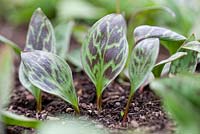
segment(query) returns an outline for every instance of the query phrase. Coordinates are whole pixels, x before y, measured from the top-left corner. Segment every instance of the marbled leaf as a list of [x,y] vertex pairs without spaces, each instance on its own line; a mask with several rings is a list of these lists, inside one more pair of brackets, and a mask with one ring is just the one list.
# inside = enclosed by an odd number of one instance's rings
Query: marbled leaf
[[27,35],[25,48],[24,51],[42,50],[45,51],[54,53],[56,52],[55,45],[55,36],[53,28],[50,22],[46,16],[45,15],[39,7],[33,14],[30,22]]
[[196,68],[197,64],[198,56],[197,58],[198,53],[200,50],[199,48],[200,44],[198,41],[192,41],[190,42],[189,42],[183,45],[178,51],[181,52],[187,52],[187,55],[183,57],[182,57],[179,59],[172,62],[170,68],[170,73],[173,74],[188,72],[194,72]]
[[60,97],[71,104],[76,108],[78,108],[78,101],[75,90],[73,84],[73,82],[71,70],[67,63],[59,57],[54,54],[46,52],[40,51],[35,51],[33,52],[26,52],[21,54],[22,60],[22,61],[27,72],[26,71],[29,80],[33,85],[48,93],[56,95]]
[[131,53],[131,58],[129,66],[129,73],[131,85],[131,93],[129,94],[133,94],[135,90],[141,86],[144,82],[151,72],[156,62],[157,56],[158,58],[159,46],[159,39],[157,38],[148,38],[150,39],[145,39],[139,42],[133,50],[132,55]]
[[152,71],[155,77],[159,77],[162,71],[165,64],[171,62],[180,58],[188,54],[185,52],[178,52],[174,54],[173,55],[166,59],[161,61],[155,65]]
[[183,41],[187,39],[183,36],[177,33],[165,28],[154,26],[143,25],[141,26],[137,26],[139,27],[135,28],[134,32],[135,42],[137,43],[144,39],[151,38],[158,38],[163,40],[172,41]]
[[82,61],[83,67],[85,71],[92,81],[96,87],[97,89],[97,95],[100,95],[105,87],[120,73],[124,66],[127,58],[128,52],[128,45],[126,37],[126,23],[122,15],[118,14],[111,14],[104,17],[94,24],[90,30],[83,45],[82,50]]

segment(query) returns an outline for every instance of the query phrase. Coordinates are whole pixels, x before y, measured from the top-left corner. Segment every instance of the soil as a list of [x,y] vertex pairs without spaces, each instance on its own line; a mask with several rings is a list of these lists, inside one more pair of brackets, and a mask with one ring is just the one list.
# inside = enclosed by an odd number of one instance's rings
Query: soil
[[[77,73],[75,67],[71,65],[73,73],[74,84],[77,91],[78,99],[79,97],[80,116],[86,116],[93,120],[101,123],[108,128],[113,129],[127,129],[132,128],[134,129],[142,127],[147,127],[150,133],[165,133],[163,132],[171,133],[173,132],[174,126],[173,122],[168,118],[161,105],[161,102],[158,96],[156,96],[154,92],[150,90],[148,86],[145,87],[142,93],[136,91],[129,112],[128,116],[128,120],[124,127],[121,123],[122,119],[121,112],[123,111],[126,104],[129,93],[130,86],[129,82],[123,82],[118,78],[113,82],[104,90],[103,95],[103,100],[102,111],[98,113],[96,109],[96,98],[95,87],[83,71]],[[18,75],[19,59],[16,59],[15,64],[15,84],[8,109],[10,111],[17,114],[39,119],[44,120],[48,118],[49,116],[54,117],[59,115],[64,114],[74,115],[75,113],[71,105],[62,100],[57,97],[50,95],[46,93],[43,93],[42,98],[42,111],[38,114],[35,109],[36,105],[34,98],[19,82]],[[7,134],[21,134],[25,132],[25,131],[29,134],[33,134],[36,130],[15,126],[6,126],[6,130]],[[13,40],[20,43],[25,40],[25,33],[18,41]]]

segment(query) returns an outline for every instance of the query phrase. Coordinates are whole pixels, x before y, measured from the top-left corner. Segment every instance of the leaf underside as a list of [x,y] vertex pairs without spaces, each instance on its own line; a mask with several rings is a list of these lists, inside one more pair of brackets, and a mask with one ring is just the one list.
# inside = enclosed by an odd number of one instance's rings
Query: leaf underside
[[157,56],[158,58],[159,46],[159,39],[157,38],[148,38],[150,39],[145,39],[139,42],[134,49],[131,55],[131,58],[129,66],[129,73],[131,85],[131,93],[133,93],[137,88],[143,84],[146,79],[151,72],[156,62]]
[[96,92],[102,92],[105,87],[120,73],[123,68],[127,58],[128,48],[128,44],[126,38],[126,24],[124,19],[121,15],[117,14],[111,14],[106,16],[101,19],[96,23],[93,26],[89,32],[85,41],[82,48],[82,61],[83,67],[85,71],[97,88],[100,86],[101,90]]
[[141,25],[143,26],[139,26],[134,30],[134,34],[135,42],[137,43],[144,39],[149,38],[158,38],[162,40],[171,41],[183,41],[187,39],[183,36],[168,29],[160,27],[155,26]]
[[77,98],[73,84],[71,71],[70,68],[66,62],[59,57],[54,54],[46,52],[40,51],[36,51],[32,52],[28,52],[24,53],[21,55],[24,66],[27,71],[27,75],[30,82],[35,86],[48,93],[56,95],[60,97],[74,106],[78,106],[78,102]]

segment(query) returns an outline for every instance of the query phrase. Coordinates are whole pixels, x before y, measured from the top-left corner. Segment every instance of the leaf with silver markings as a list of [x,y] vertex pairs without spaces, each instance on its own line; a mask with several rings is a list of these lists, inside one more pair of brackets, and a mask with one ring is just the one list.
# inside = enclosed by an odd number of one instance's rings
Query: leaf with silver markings
[[83,67],[85,71],[92,81],[96,87],[97,97],[97,106],[99,110],[101,107],[101,95],[103,91],[108,85],[121,71],[124,67],[127,58],[128,52],[128,45],[126,37],[126,23],[123,16],[119,14],[111,14],[104,17],[95,23],[90,30],[82,47],[82,61]]
[[56,55],[54,54],[42,51],[36,51],[32,52],[26,52],[21,54],[22,60],[23,63],[28,77],[28,80],[35,86],[46,92],[60,97],[64,100],[70,103],[74,107],[77,112],[79,112],[78,104],[78,100],[76,94],[73,84],[73,82],[71,70],[67,63],[62,59]]

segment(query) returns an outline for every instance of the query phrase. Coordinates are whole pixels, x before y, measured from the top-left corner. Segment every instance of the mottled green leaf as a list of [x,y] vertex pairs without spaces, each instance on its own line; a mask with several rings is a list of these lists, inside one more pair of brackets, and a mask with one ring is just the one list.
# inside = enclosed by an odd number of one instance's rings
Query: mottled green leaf
[[155,38],[148,38],[150,39],[145,39],[139,42],[133,50],[132,55],[131,53],[131,58],[129,66],[129,73],[131,85],[131,93],[129,94],[133,94],[135,90],[141,86],[144,82],[151,72],[156,62],[157,56],[158,58],[159,46],[159,39]]
[[8,103],[8,100],[10,97],[11,90],[13,86],[13,59],[12,50],[7,46],[1,46],[0,49],[0,109]]
[[67,63],[59,57],[54,54],[42,51],[36,51],[32,52],[26,52],[21,54],[22,60],[23,63],[29,80],[33,85],[48,93],[56,95],[60,97],[71,104],[76,108],[78,108],[78,101],[75,90],[73,84],[73,82],[71,70]]
[[197,56],[200,49],[199,50],[200,43],[196,41],[193,41],[189,42],[183,45],[178,51],[181,52],[187,52],[187,55],[183,57],[182,57],[179,59],[172,62],[170,68],[170,73],[173,74],[188,72],[194,72],[196,68],[197,64],[198,57]]
[[154,26],[143,25],[141,26],[137,26],[139,27],[135,28],[134,33],[135,42],[137,43],[142,40],[148,38],[158,38],[162,40],[171,41],[183,41],[187,39],[183,36],[177,33],[165,28]]
[[16,54],[20,55],[21,51],[21,50],[17,44],[11,41],[5,37],[1,35],[0,36],[0,44],[2,41],[3,44],[7,44],[8,45],[14,50]]
[[70,45],[70,41],[72,32],[74,26],[74,22],[72,21],[70,21],[70,22],[62,24],[57,25],[55,28],[56,44],[56,51],[57,55],[63,58],[66,58],[67,53]]
[[188,54],[185,52],[178,52],[174,54],[173,55],[166,59],[161,61],[155,65],[152,71],[155,77],[159,77],[162,71],[165,64],[171,62],[180,58]]
[[[180,128],[180,130],[179,130],[181,134],[186,134],[191,133],[198,134],[200,130],[199,127],[200,123],[200,118],[199,114],[200,110],[200,99],[199,101],[200,85],[199,87],[200,77],[198,76],[193,75],[189,76],[185,76],[181,75],[181,76],[170,78],[166,78],[161,80],[157,80],[151,83],[150,86],[163,100],[165,108],[170,112],[172,117],[177,121]],[[196,118],[191,118],[194,117]]]
[[28,118],[24,116],[20,115],[17,115],[13,113],[6,111],[0,111],[1,119],[1,121],[8,125],[18,126],[23,127],[34,128],[38,128],[42,123],[43,122],[35,119]]
[[82,50],[82,61],[83,67],[85,71],[92,81],[96,87],[97,89],[97,95],[101,95],[102,92],[105,87],[120,73],[124,66],[127,58],[128,52],[128,44],[126,38],[126,23],[122,15],[118,14],[111,14],[104,17],[94,24],[90,30],[83,45]]
[[81,49],[79,48],[77,48],[68,53],[67,57],[67,61],[68,61],[80,69],[83,69],[81,62]]
[[26,41],[26,44],[24,50],[25,51],[41,50],[54,53],[56,52],[55,45],[55,36],[53,28],[50,22],[46,16],[45,15],[39,7],[33,14],[29,25]]

